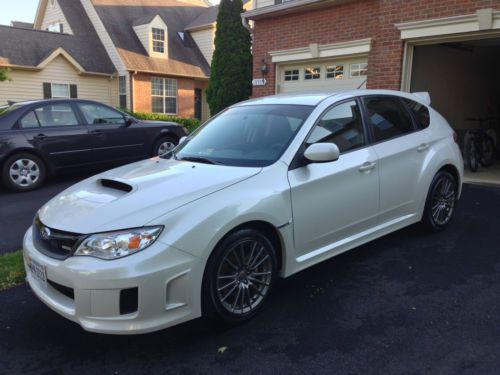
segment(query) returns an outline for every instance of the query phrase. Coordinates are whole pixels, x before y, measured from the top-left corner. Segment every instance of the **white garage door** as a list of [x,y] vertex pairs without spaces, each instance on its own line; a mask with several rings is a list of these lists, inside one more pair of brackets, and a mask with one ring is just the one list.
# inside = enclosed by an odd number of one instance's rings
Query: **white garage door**
[[357,58],[359,59],[311,62],[296,64],[284,64],[278,67],[279,83],[277,92],[282,93],[312,91],[333,91],[362,88],[366,87],[367,59]]

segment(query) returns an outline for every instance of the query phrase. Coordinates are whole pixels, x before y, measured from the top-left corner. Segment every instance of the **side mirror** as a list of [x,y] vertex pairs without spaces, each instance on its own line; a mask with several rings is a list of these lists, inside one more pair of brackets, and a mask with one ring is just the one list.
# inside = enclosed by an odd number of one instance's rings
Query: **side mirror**
[[304,153],[304,157],[310,161],[315,162],[328,162],[338,160],[340,155],[340,151],[337,145],[333,143],[316,143],[311,145],[306,149]]
[[125,126],[129,127],[130,126],[135,122],[133,118],[129,116],[125,117]]
[[187,136],[182,136],[184,137],[181,137],[178,144],[180,144],[184,142],[187,138]]

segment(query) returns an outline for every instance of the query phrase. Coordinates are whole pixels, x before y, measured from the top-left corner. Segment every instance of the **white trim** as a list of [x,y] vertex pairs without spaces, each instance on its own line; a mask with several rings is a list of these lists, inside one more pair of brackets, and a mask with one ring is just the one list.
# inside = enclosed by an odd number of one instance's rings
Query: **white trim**
[[426,20],[395,24],[396,28],[400,29],[401,35],[401,39],[405,40],[454,34],[500,29],[500,11],[495,11],[492,9],[479,9],[476,13],[472,14],[443,18]]
[[80,74],[86,71],[85,70],[68,52],[66,52],[61,46],[54,51],[45,59],[36,66],[36,68],[40,69],[44,69],[50,62],[60,55],[61,55],[67,59],[75,68],[78,72]]
[[311,44],[307,47],[293,49],[273,51],[268,52],[272,58],[273,63],[296,61],[320,58],[328,58],[341,57],[353,55],[368,54],[371,49],[371,38],[359,40],[323,45]]

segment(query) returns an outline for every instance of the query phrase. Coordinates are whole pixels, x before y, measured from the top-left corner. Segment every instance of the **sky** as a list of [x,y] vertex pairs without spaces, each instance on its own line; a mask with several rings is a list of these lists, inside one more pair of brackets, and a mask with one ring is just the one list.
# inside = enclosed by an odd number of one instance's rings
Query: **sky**
[[12,20],[28,22],[33,23],[38,3],[38,0],[0,0],[0,24],[9,25]]
[[[9,25],[12,20],[28,22],[32,23],[34,20],[37,7],[39,0],[0,0],[0,24]],[[214,4],[218,4],[220,0],[210,0]]]

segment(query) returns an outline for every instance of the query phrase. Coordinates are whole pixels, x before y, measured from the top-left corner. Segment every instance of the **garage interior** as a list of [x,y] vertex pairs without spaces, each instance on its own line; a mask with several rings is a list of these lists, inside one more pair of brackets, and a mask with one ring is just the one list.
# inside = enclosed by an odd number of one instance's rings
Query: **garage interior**
[[500,184],[500,148],[499,144],[500,130],[500,38],[490,38],[437,44],[417,45],[413,47],[413,53],[410,92],[429,91],[431,98],[432,106],[446,118],[457,133],[463,155],[464,140],[468,130],[481,127],[492,137],[495,144],[495,162],[487,168],[480,166],[477,172],[473,172],[466,166],[465,181],[483,183]]

